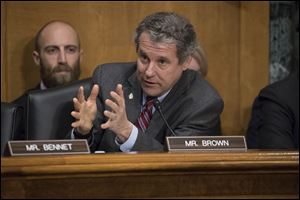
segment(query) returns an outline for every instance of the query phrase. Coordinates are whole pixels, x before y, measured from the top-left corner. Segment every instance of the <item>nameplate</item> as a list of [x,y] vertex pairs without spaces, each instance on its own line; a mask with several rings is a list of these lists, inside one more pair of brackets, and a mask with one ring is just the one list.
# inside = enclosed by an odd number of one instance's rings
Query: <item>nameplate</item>
[[16,156],[37,155],[47,155],[68,154],[90,154],[90,150],[88,145],[87,140],[81,139],[75,140],[35,140],[9,141],[8,144],[9,149],[11,157],[12,156]]
[[247,149],[245,138],[244,136],[176,136],[174,137],[166,137],[168,149],[170,151],[222,151],[227,150],[232,151],[246,151]]

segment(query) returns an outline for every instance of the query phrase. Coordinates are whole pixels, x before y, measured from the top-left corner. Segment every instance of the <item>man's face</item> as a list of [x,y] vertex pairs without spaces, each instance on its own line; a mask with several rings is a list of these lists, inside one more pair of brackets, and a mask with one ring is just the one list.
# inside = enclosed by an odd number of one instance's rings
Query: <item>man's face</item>
[[49,88],[61,85],[78,79],[80,75],[80,63],[81,51],[79,48],[79,42],[75,31],[68,26],[60,24],[55,24],[46,28],[45,28],[41,35],[39,44],[40,48],[39,54],[37,51],[33,52],[36,56],[35,60],[38,65],[40,65],[41,78],[44,84]]
[[149,96],[160,96],[162,95],[174,86],[181,76],[183,71],[186,69],[185,63],[180,65],[176,53],[176,44],[158,43],[152,42],[148,33],[145,32],[140,35],[139,42],[137,65],[137,73],[138,79],[145,94]]

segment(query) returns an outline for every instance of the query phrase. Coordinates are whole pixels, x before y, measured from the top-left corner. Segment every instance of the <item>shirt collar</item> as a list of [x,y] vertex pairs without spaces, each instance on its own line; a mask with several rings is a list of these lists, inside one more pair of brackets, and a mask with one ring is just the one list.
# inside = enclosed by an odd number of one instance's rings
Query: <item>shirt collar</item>
[[[162,95],[156,98],[161,102],[162,102],[169,93],[171,89],[169,90]],[[143,100],[142,105],[145,105],[146,101],[146,96],[144,92],[143,94],[143,98],[142,102]]]
[[47,88],[41,79],[40,85],[40,89],[43,90],[47,89]]

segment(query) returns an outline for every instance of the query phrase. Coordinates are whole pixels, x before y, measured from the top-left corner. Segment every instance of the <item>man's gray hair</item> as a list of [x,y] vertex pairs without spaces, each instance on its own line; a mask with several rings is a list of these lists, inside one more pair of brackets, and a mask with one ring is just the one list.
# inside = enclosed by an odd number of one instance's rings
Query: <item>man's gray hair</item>
[[148,16],[140,23],[136,29],[135,37],[136,51],[139,47],[139,39],[142,33],[146,32],[150,35],[150,39],[154,42],[160,42],[167,43],[176,44],[177,52],[177,56],[181,65],[189,56],[193,54],[197,45],[196,33],[195,32],[192,24],[185,18],[175,13],[171,12],[158,12]]

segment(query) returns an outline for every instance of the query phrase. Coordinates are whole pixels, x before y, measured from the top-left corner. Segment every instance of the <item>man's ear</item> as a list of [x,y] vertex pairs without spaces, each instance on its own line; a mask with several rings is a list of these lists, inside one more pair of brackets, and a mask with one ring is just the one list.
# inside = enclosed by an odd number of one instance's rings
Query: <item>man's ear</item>
[[37,51],[33,51],[32,54],[33,59],[36,65],[39,66],[40,66],[40,56],[38,52]]
[[192,60],[192,56],[190,56],[184,61],[183,66],[183,71],[187,70],[188,69],[190,64]]

